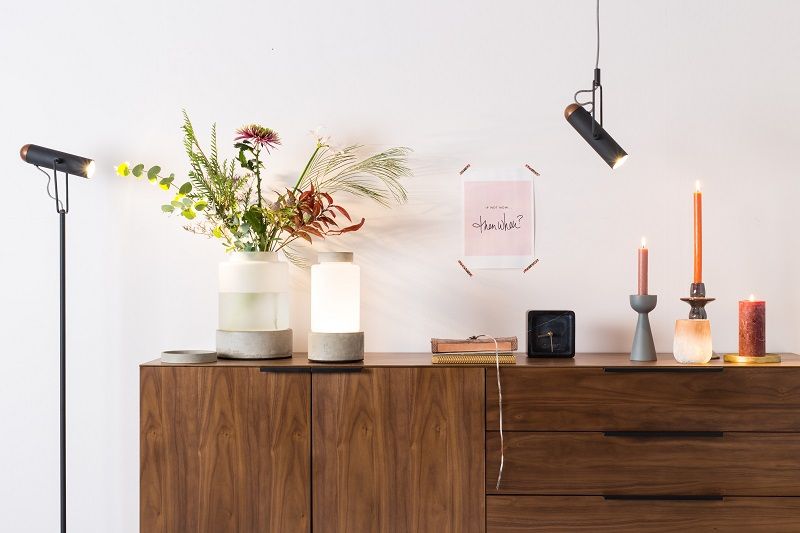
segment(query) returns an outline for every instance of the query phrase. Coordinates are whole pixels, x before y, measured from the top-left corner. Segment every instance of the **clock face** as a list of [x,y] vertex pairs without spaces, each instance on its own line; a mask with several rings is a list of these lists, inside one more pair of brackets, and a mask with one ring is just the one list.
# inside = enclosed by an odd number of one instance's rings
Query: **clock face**
[[527,352],[529,357],[573,357],[575,340],[575,315],[573,311],[549,311],[529,310],[527,318],[528,325]]

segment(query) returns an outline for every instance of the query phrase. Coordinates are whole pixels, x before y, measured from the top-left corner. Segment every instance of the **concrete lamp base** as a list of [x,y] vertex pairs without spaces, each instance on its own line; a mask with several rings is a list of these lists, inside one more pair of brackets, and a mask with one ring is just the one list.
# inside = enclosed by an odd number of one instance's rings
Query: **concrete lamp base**
[[271,359],[288,358],[292,356],[293,336],[291,329],[270,331],[233,331],[217,330],[217,353],[221,358],[234,359]]
[[364,332],[346,333],[324,333],[310,332],[308,339],[308,358],[310,361],[335,363],[338,362],[347,362],[362,361],[364,357]]

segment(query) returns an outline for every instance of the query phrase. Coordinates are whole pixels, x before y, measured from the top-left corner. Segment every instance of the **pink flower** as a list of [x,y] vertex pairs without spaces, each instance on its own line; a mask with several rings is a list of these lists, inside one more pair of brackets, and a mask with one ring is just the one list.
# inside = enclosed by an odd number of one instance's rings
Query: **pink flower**
[[233,140],[246,140],[265,149],[269,152],[269,149],[281,144],[278,134],[273,130],[257,124],[250,124],[237,130],[237,137]]

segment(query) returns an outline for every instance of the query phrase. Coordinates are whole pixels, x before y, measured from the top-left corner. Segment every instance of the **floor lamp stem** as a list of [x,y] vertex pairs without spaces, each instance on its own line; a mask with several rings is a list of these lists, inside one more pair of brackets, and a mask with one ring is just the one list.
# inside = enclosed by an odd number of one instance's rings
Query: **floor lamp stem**
[[60,342],[60,512],[61,532],[66,533],[66,297],[65,284],[66,278],[65,237],[65,227],[66,211],[62,208],[59,212],[60,238]]

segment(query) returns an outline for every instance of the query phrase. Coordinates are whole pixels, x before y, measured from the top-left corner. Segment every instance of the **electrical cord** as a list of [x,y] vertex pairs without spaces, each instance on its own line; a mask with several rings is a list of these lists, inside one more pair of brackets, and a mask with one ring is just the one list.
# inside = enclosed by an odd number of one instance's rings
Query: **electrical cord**
[[[600,41],[600,23],[599,19],[600,15],[600,0],[596,0],[596,56],[595,69],[599,69]],[[582,93],[593,93],[593,89],[589,89],[587,90],[580,90],[575,92],[574,97],[574,102],[583,107],[589,105],[593,105],[591,101],[582,102],[578,100],[578,95]]]
[[595,69],[599,68],[600,43],[600,24],[599,20],[600,12],[599,6],[600,0],[596,0],[596,60]]
[[63,209],[63,204],[51,193],[50,188],[51,181],[54,179],[51,175],[39,166],[37,165],[33,165],[47,177],[46,191],[49,197],[57,202],[59,209]]
[[496,490],[499,490],[500,488],[504,466],[504,441],[503,418],[502,395],[502,391],[500,377],[499,346],[497,340],[492,336],[484,334],[480,334],[469,338],[474,339],[485,337],[491,339],[495,345],[496,367],[496,372],[498,392],[499,420],[500,448],[500,462],[496,484]]

